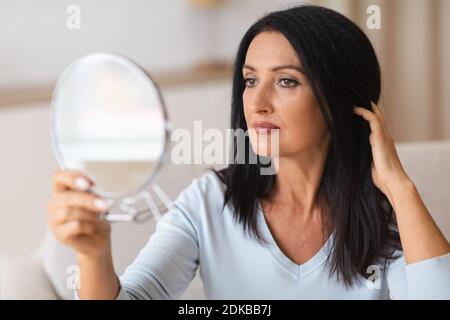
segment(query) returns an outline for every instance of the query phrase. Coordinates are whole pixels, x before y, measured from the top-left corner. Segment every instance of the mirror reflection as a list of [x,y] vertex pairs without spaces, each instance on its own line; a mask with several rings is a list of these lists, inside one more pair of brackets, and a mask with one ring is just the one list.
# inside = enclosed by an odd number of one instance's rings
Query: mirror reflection
[[155,173],[164,152],[166,140],[166,117],[162,100],[157,87],[148,75],[135,64],[123,57],[101,53],[82,57],[67,68],[58,81],[54,94],[52,105],[53,142],[60,166],[66,169],[82,170],[95,181],[95,191],[102,196],[113,197],[131,195],[144,187]]

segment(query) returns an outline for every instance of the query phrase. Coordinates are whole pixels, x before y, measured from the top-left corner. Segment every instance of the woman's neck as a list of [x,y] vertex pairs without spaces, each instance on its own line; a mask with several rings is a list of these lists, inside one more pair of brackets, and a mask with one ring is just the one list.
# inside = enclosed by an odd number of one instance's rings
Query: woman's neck
[[291,156],[278,158],[278,170],[273,191],[270,198],[272,202],[280,202],[288,206],[295,206],[298,210],[298,212],[302,212],[306,214],[316,211],[319,204],[318,191],[322,177],[328,149],[328,144],[324,143],[315,149]]

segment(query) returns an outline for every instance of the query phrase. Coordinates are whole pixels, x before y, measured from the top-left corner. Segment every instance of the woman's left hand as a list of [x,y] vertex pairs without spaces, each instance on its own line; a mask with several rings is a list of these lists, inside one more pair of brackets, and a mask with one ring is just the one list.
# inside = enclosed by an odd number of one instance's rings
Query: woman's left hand
[[390,198],[392,189],[399,184],[409,180],[409,178],[403,168],[395,147],[395,143],[386,126],[385,119],[379,107],[372,102],[372,107],[373,111],[360,107],[354,107],[353,110],[354,113],[361,116],[369,122],[371,130],[369,138],[372,150],[373,159],[371,172],[373,181],[376,187],[380,189],[388,198]]

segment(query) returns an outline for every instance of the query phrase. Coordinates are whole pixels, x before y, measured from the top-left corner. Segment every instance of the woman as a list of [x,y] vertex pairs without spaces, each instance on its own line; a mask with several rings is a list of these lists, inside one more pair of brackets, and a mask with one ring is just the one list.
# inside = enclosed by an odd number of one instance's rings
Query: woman
[[[179,297],[192,279],[199,266],[206,298],[215,299],[291,299],[314,298],[341,299],[450,298],[450,246],[426,209],[413,183],[403,169],[381,111],[374,103],[380,98],[380,69],[373,47],[362,31],[345,17],[331,10],[314,6],[301,6],[271,13],[256,22],[243,37],[236,57],[232,101],[232,129],[250,130],[250,142],[246,142],[247,151],[272,158],[276,168],[276,175],[263,175],[261,161],[230,164],[224,171],[208,173],[197,179],[176,199],[174,208],[164,216],[148,243],[121,277],[117,277],[112,262],[109,224],[99,218],[108,208],[107,202],[88,192],[93,183],[79,172],[58,172],[54,178],[54,195],[49,205],[49,223],[56,237],[76,250],[81,276],[80,299],[169,299]],[[279,150],[276,155],[261,141],[263,136],[273,138],[278,131]]]

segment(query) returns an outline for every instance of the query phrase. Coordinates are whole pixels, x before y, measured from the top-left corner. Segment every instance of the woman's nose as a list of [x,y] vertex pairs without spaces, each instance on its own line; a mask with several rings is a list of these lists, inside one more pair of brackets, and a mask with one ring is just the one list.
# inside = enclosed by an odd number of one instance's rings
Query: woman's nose
[[262,105],[264,106],[258,107],[255,111],[255,113],[262,114],[268,114],[272,113],[272,108],[271,108],[268,106]]
[[252,102],[254,112],[259,113],[269,113],[273,112],[273,106],[271,97],[271,93],[266,89],[265,88],[261,88],[261,89],[254,92],[254,98]]

